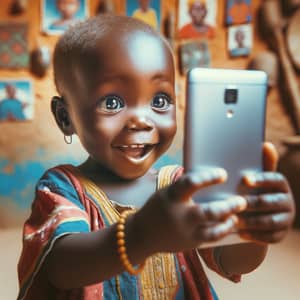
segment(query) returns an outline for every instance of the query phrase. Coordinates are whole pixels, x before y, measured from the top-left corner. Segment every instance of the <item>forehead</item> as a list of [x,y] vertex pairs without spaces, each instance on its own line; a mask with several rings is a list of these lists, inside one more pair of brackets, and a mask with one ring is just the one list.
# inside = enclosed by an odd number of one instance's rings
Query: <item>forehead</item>
[[[88,69],[100,77],[111,76],[122,73],[126,74],[133,73],[137,74],[142,73],[162,73],[173,78],[174,74],[173,58],[171,52],[167,46],[159,37],[152,34],[141,31],[130,31],[126,32],[125,30],[122,32],[116,32],[103,37],[98,43],[89,59],[91,61],[87,64],[92,67]],[[84,59],[86,63],[88,58]]]

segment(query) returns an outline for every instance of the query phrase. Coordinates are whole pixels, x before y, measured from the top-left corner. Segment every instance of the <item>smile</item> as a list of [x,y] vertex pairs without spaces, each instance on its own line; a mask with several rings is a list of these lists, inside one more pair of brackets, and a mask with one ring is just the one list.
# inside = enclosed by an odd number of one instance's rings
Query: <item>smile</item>
[[114,148],[116,148],[128,159],[133,162],[139,162],[147,158],[153,149],[156,144],[132,144],[128,145],[119,145]]

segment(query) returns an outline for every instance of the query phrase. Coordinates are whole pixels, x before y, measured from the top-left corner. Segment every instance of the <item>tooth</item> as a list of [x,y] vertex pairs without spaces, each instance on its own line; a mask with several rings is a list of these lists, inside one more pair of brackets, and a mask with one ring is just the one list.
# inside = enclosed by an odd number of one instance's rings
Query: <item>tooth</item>
[[128,148],[130,146],[126,145],[122,145],[122,148]]
[[138,145],[134,144],[135,145],[131,145],[131,148],[138,148]]

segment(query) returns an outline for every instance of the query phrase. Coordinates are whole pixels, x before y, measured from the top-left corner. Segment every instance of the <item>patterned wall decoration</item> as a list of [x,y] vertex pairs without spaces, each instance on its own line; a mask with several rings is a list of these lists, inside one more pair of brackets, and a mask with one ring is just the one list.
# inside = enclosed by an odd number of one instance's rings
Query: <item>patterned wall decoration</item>
[[0,24],[0,68],[24,68],[28,67],[29,63],[29,56],[27,42],[27,33],[28,29],[27,24],[19,23],[4,22]]

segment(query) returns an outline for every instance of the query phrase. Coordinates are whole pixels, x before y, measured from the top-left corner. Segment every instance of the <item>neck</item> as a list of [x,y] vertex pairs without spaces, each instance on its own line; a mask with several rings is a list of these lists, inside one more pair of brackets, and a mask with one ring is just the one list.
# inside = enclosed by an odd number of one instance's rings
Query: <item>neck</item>
[[96,183],[98,182],[101,183],[112,183],[114,182],[119,183],[129,181],[125,179],[118,176],[114,173],[112,172],[104,166],[96,162],[90,157],[84,162],[84,163],[79,166],[79,170],[87,177]]
[[151,169],[144,175],[135,179],[125,179],[118,176],[103,166],[98,164],[93,160],[90,157],[86,162],[79,166],[79,169],[81,173],[95,183],[99,188],[105,192],[109,199],[111,199],[122,205],[132,205],[138,207],[142,206],[155,190],[156,186],[156,178],[157,174],[155,170]]
[[156,172],[152,169],[148,170],[143,176],[136,178],[131,179],[123,178],[119,176],[103,165],[98,163],[90,157],[85,161],[85,162],[78,167],[81,173],[85,176],[93,181],[98,184],[107,184],[126,185],[130,185],[134,182],[138,182],[149,176],[152,177],[154,172]]

